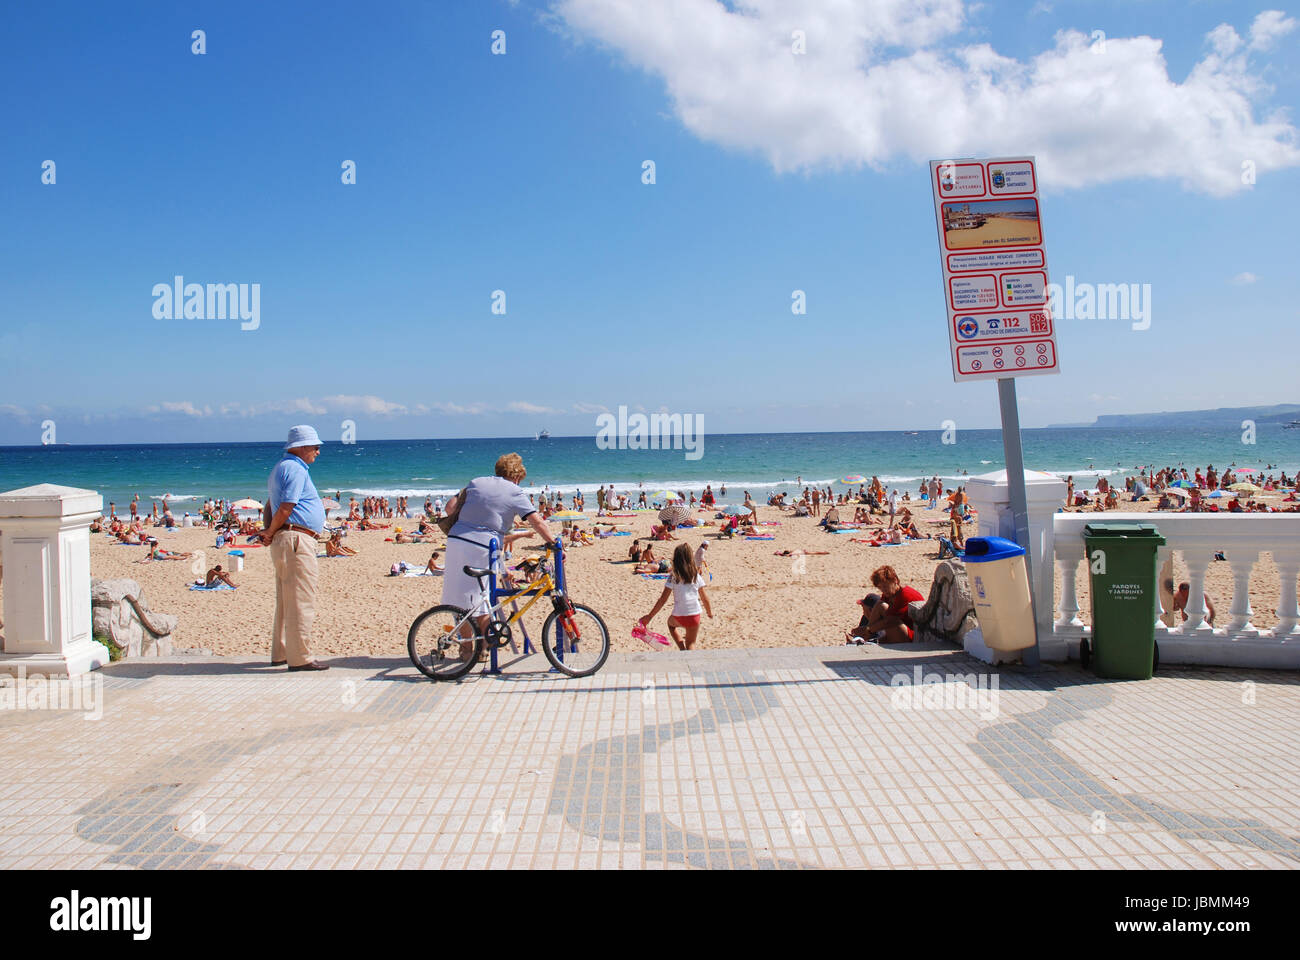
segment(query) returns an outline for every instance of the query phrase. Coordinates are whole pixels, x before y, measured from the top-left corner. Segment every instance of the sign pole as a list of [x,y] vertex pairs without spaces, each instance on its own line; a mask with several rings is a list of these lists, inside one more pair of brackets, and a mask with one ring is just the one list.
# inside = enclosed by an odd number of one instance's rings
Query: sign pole
[[1003,442],[1011,507],[1014,519],[1016,542],[1026,550],[1025,560],[1035,627],[1035,641],[1033,646],[1025,649],[1022,654],[1022,662],[1027,666],[1039,666],[1040,660],[1037,632],[1036,598],[1034,594],[1034,584],[1027,500],[1015,378],[998,378],[998,386]]

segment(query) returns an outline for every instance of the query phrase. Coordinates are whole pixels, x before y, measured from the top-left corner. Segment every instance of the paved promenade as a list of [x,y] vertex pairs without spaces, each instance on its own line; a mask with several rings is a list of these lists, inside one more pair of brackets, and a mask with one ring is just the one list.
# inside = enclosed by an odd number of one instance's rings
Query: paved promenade
[[1170,668],[1148,682],[1102,682],[1072,666],[993,670],[950,649],[837,648],[616,655],[596,677],[573,681],[547,672],[541,657],[515,662],[499,678],[475,674],[460,684],[431,684],[402,660],[347,660],[322,675],[289,674],[256,661],[196,657],[118,663],[96,675],[103,712],[40,709],[29,682],[22,710],[0,696],[0,869],[31,867],[107,868],[586,867],[596,868],[1091,867],[1295,868],[1300,862],[1300,676],[1289,673]]

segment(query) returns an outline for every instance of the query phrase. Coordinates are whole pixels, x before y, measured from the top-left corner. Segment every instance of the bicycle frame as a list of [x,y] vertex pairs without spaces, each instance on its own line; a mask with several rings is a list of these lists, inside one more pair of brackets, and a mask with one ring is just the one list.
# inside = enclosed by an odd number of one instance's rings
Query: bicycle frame
[[[489,615],[501,612],[507,602],[514,608],[511,616],[504,621],[509,625],[519,622],[524,636],[524,655],[535,652],[521,618],[543,596],[567,596],[563,557],[563,543],[557,540],[555,550],[555,574],[546,573],[522,588],[499,588],[496,571],[501,561],[499,540],[492,538],[489,543]],[[490,651],[490,666],[485,672],[489,674],[499,674],[498,649],[494,647]],[[556,625],[561,635],[561,642],[556,652],[560,660],[564,660],[563,623]],[[517,606],[521,598],[532,595],[522,609]]]

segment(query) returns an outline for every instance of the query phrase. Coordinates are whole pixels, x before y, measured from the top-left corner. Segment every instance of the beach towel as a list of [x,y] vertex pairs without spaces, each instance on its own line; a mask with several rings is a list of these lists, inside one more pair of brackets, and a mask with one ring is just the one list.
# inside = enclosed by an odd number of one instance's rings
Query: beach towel
[[442,576],[444,571],[440,570],[435,572],[422,572],[408,571],[403,576],[407,578],[418,577],[427,577]]
[[768,541],[775,540],[775,536],[747,536],[743,539],[748,540],[753,540]]
[[349,559],[354,557],[354,555],[339,555],[331,556],[325,553],[316,554],[318,559]]
[[602,538],[615,537],[622,537],[631,536],[631,531],[612,531],[612,532],[602,535]]
[[779,521],[760,521],[758,525],[761,526],[779,526],[783,524]]
[[211,586],[205,586],[198,584],[191,584],[188,590],[195,591],[215,591],[222,590],[233,591],[235,588],[223,583],[218,583]]
[[664,573],[666,574],[641,574],[640,576],[645,579],[652,580],[665,580],[669,578],[670,574]]
[[631,518],[636,516],[638,514],[632,513],[610,513],[605,515],[610,517],[627,518]]
[[834,534],[850,534],[858,532],[858,528],[847,528],[845,529],[839,529],[827,532]]

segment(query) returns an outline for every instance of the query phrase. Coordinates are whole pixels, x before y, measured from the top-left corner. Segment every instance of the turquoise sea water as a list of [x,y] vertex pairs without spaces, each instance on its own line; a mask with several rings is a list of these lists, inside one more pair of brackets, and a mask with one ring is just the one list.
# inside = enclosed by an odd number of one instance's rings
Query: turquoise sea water
[[[593,438],[397,440],[326,444],[311,472],[322,495],[410,497],[452,493],[474,476],[489,474],[500,453],[520,452],[528,469],[527,488],[594,491],[599,484],[613,483],[620,489],[701,490],[706,482],[765,497],[775,488],[793,489],[795,477],[824,486],[850,474],[878,475],[885,483],[915,492],[921,478],[937,473],[949,483],[1004,466],[1000,430],[962,431],[947,445],[940,431],[706,435],[701,458],[688,461],[683,450],[601,450]],[[172,495],[180,512],[208,497],[263,499],[268,473],[282,452],[279,443],[251,444],[66,445],[0,448],[0,491],[45,482],[94,489],[122,507],[138,492],[142,501]],[[1242,444],[1240,432],[1217,430],[1167,430],[1035,429],[1022,434],[1026,467],[1074,476],[1079,489],[1090,489],[1096,477],[1135,472],[1138,466],[1229,466],[1259,471],[1271,463],[1291,474],[1300,469],[1300,431],[1269,425],[1260,428],[1254,445]]]

